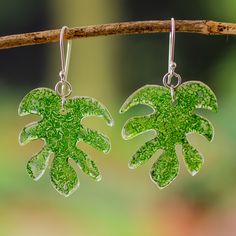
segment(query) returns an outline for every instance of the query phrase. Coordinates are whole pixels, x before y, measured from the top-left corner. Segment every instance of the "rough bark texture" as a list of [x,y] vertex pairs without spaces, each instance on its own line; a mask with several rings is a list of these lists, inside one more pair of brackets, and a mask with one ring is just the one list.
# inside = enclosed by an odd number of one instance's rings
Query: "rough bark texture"
[[[144,21],[128,22],[105,24],[89,26],[70,28],[65,32],[65,39],[70,39],[99,36],[116,35],[142,34],[149,33],[170,32],[170,20],[165,20],[161,21],[157,20],[152,21]],[[236,35],[236,23],[229,23],[219,22],[207,20],[176,20],[175,23],[176,28],[176,32],[181,32],[196,33],[208,35]],[[5,36],[0,37],[0,49],[4,49],[24,46],[54,42],[58,41],[59,37],[60,29],[50,30],[37,32],[27,33]]]

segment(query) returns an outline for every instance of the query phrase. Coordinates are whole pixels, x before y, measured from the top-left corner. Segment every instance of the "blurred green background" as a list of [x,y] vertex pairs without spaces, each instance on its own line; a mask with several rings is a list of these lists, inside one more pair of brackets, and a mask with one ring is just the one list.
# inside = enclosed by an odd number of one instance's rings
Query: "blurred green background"
[[[194,178],[188,174],[183,162],[180,147],[177,147],[181,166],[179,176],[171,185],[160,191],[149,179],[149,169],[160,153],[159,151],[146,165],[134,170],[129,170],[127,164],[129,157],[144,141],[150,138],[150,134],[144,134],[130,141],[123,141],[120,134],[121,128],[127,118],[134,115],[147,113],[151,111],[144,107],[138,107],[124,115],[119,115],[118,110],[125,99],[136,89],[146,84],[161,84],[162,77],[167,71],[168,43],[168,34],[161,34],[126,36],[115,36],[73,40],[69,79],[73,87],[73,95],[84,95],[94,97],[106,105],[113,115],[116,125],[112,128],[107,127],[104,121],[89,117],[84,123],[109,135],[112,142],[112,151],[106,156],[86,145],[82,146],[97,163],[103,175],[102,181],[94,182],[78,170],[81,185],[79,189],[67,199],[60,195],[51,187],[48,172],[36,183],[26,173],[26,163],[29,158],[40,150],[42,144],[38,140],[21,148],[18,143],[18,134],[23,127],[36,117],[17,117],[17,107],[23,96],[32,89],[38,87],[53,87],[58,80],[60,65],[59,45],[56,43],[4,50],[0,50],[0,101],[1,105],[0,162],[0,236],[42,235],[47,236],[61,235],[102,236],[161,236],[236,235],[236,164],[235,151],[236,129],[236,108],[235,104],[236,94],[236,38],[232,36],[209,36],[177,33],[176,38],[176,54],[177,70],[184,80],[200,80],[211,86],[217,95],[219,104],[219,113],[203,112],[211,120],[215,127],[215,139],[211,144],[204,138],[193,134],[189,138],[192,143],[205,157],[205,162],[201,171]],[[213,0],[184,1],[98,0],[57,1],[53,0],[36,1],[24,0],[0,1],[0,21],[1,35],[57,28],[66,25],[70,27],[123,21],[157,19],[208,19],[222,21],[236,22],[236,0],[217,1]]]

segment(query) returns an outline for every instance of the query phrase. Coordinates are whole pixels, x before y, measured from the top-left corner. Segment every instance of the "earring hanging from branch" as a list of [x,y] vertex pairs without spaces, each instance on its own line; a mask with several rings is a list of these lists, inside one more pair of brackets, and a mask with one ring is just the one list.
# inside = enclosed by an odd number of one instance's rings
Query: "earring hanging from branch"
[[60,32],[61,69],[59,73],[60,80],[55,87],[55,91],[48,88],[38,88],[31,91],[23,98],[19,106],[18,112],[20,116],[31,114],[37,114],[42,118],[39,122],[34,122],[24,127],[19,136],[19,142],[23,145],[33,140],[40,139],[44,140],[44,145],[41,151],[30,159],[27,164],[27,173],[35,180],[40,179],[49,165],[49,158],[53,155],[53,160],[50,169],[50,177],[53,187],[64,196],[68,196],[78,188],[79,182],[76,171],[74,170],[69,162],[69,159],[73,160],[83,172],[98,182],[102,177],[94,161],[90,159],[89,155],[77,147],[77,143],[82,141],[103,152],[108,153],[111,147],[109,138],[100,132],[85,127],[80,123],[83,119],[89,116],[94,116],[103,118],[109,126],[113,126],[113,120],[107,108],[94,98],[79,96],[67,99],[72,91],[72,87],[67,78],[68,73],[71,45],[70,40],[68,43],[66,61],[64,57],[64,43],[63,45],[64,32],[68,28],[64,26]]
[[[147,142],[134,153],[129,162],[129,166],[132,170],[144,164],[154,155],[157,150],[162,149],[162,154],[154,163],[150,171],[150,175],[151,179],[159,188],[163,188],[170,184],[176,177],[179,171],[179,164],[175,149],[176,144],[182,145],[184,160],[187,168],[191,175],[195,175],[201,169],[203,162],[203,156],[187,141],[187,135],[191,133],[196,133],[205,136],[210,142],[213,138],[214,133],[212,124],[205,118],[195,113],[195,110],[201,108],[217,111],[217,103],[216,96],[210,88],[202,82],[196,81],[189,81],[182,84],[180,75],[175,72],[176,66],[174,59],[175,33],[175,22],[172,17],[171,24],[169,50],[168,72],[163,77],[163,86],[155,85],[146,85],[137,90],[125,101],[120,110],[120,113],[124,113],[131,108],[139,104],[147,105],[153,109],[152,114],[130,118],[125,124],[122,130],[122,137],[126,140],[131,139],[145,132],[151,131],[155,131],[155,137]],[[178,81],[175,83],[174,78]]]

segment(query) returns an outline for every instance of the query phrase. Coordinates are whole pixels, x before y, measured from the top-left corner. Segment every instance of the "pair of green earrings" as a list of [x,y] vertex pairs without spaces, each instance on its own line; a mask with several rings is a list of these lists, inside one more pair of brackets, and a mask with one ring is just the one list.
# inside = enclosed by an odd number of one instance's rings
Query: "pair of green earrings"
[[[208,86],[201,82],[191,81],[181,84],[181,76],[175,72],[176,64],[174,60],[175,26],[174,18],[171,18],[171,26],[169,52],[169,71],[163,78],[164,86],[154,85],[147,85],[134,92],[125,102],[120,109],[120,113],[124,113],[133,106],[143,104],[152,108],[154,112],[148,115],[133,117],[127,121],[122,130],[122,137],[127,140],[152,129],[157,135],[138,149],[129,161],[129,167],[133,169],[147,162],[157,150],[162,149],[163,153],[152,166],[150,173],[151,178],[160,188],[164,188],[176,178],[179,170],[179,164],[175,149],[175,144],[181,144],[185,163],[189,172],[194,175],[199,171],[203,163],[203,158],[196,149],[191,146],[187,140],[186,135],[195,132],[206,137],[210,142],[213,137],[213,126],[208,120],[195,113],[195,109],[202,108],[217,111],[217,105],[216,96]],[[71,48],[71,40],[68,41],[66,61],[64,57],[64,48],[63,44],[64,32],[67,27],[63,27],[60,33],[60,44],[62,69],[59,74],[60,80],[55,87],[55,91],[47,88],[34,89],[24,97],[19,106],[19,115],[37,114],[43,118],[39,121],[29,124],[21,131],[19,138],[20,144],[25,144],[32,140],[41,139],[45,142],[41,151],[30,159],[27,164],[27,172],[34,180],[38,180],[44,173],[49,163],[50,156],[54,154],[50,172],[51,181],[56,190],[64,196],[68,196],[78,188],[79,183],[76,171],[72,167],[67,160],[71,159],[75,161],[82,171],[98,182],[102,177],[94,161],[90,159],[88,155],[77,147],[77,143],[82,141],[105,153],[109,152],[111,145],[108,137],[98,132],[83,126],[80,121],[88,116],[96,116],[104,118],[109,126],[113,126],[113,120],[107,108],[95,99],[88,97],[75,97],[66,99],[72,92],[71,84],[67,80],[68,64]],[[173,79],[178,81],[173,85]]]

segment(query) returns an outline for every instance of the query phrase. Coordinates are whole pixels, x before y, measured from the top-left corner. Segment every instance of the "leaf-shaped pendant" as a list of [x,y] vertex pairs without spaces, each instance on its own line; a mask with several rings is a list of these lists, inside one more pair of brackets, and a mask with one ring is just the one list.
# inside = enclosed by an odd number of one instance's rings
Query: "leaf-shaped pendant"
[[175,179],[179,170],[179,165],[175,150],[175,144],[181,144],[183,152],[185,163],[189,172],[194,175],[199,171],[203,163],[203,158],[199,152],[188,143],[186,136],[187,134],[195,132],[206,137],[210,142],[213,137],[213,126],[209,121],[194,112],[196,108],[202,108],[217,111],[217,103],[216,96],[210,88],[202,82],[194,81],[190,81],[184,83],[175,89],[175,99],[174,103],[169,88],[156,85],[147,85],[134,92],[126,101],[120,109],[120,113],[126,112],[130,108],[136,105],[141,104],[147,105],[153,109],[153,113],[146,116],[133,117],[127,121],[122,130],[122,135],[125,140],[130,139],[147,131],[154,130],[157,136],[146,143],[136,151],[129,162],[129,167],[133,169],[143,164],[149,160],[158,149],[162,149],[163,153],[153,165],[150,172],[151,179],[161,188],[165,187]]
[[50,175],[52,184],[59,193],[68,196],[78,188],[79,184],[77,174],[68,162],[70,158],[79,166],[82,171],[98,182],[101,178],[100,173],[94,161],[90,159],[88,155],[77,147],[77,143],[82,141],[105,153],[109,152],[111,145],[108,137],[98,132],[85,127],[81,123],[82,119],[89,116],[96,116],[104,118],[109,126],[113,125],[113,121],[111,116],[106,107],[93,98],[87,97],[75,97],[70,99],[66,99],[62,108],[61,97],[53,90],[46,88],[39,88],[31,91],[24,97],[19,106],[18,112],[20,116],[31,114],[36,114],[42,117],[40,121],[29,124],[24,128],[20,134],[19,139],[20,144],[25,144],[32,140],[41,139],[45,142],[41,151],[30,159],[27,165],[27,171],[34,180],[38,180],[44,173],[48,165],[49,157],[53,154],[54,156],[50,170]]

